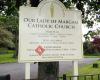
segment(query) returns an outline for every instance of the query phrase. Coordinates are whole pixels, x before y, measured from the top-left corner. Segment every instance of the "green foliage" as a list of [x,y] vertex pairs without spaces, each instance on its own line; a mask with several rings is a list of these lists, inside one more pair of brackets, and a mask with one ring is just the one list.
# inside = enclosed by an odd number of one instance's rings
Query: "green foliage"
[[1,35],[0,39],[0,43],[2,47],[11,47],[11,48],[15,47],[16,37],[16,35],[18,39],[18,17],[17,16],[13,17],[15,16],[0,16],[0,37]]
[[5,12],[7,16],[8,15],[15,15],[13,16],[18,15],[17,12],[18,11],[16,7],[15,6],[15,0],[8,0],[6,1],[7,5],[6,3],[7,8]]
[[86,40],[83,44],[83,50],[85,55],[96,56],[96,55],[100,56],[100,37],[96,36],[93,38],[93,41]]
[[62,3],[64,4],[66,8],[70,8],[71,4],[72,3],[68,0],[67,3]]
[[0,16],[0,23],[1,27],[2,27],[6,29],[14,34],[17,32],[18,32],[18,17],[16,16]]
[[13,36],[11,32],[7,31],[7,30],[0,27],[0,46],[3,47],[14,47],[14,44],[12,40],[13,40]]
[[0,0],[0,11],[1,15],[14,16],[18,16],[18,12],[19,6],[23,5],[24,3],[25,5],[26,0]]
[[[95,51],[94,52],[94,48],[91,42],[89,41],[85,41],[83,44],[83,50],[85,55],[90,55],[94,55]],[[89,54],[87,54],[87,53],[88,53]]]
[[[70,8],[70,7],[73,2],[75,6],[76,4],[76,8],[82,11],[83,21],[83,22],[87,24],[87,27],[92,27],[95,20],[96,21],[100,21],[100,18],[98,18],[97,20],[96,15],[100,15],[100,4],[99,6],[100,2],[99,0],[67,0],[67,2],[64,2],[64,0],[59,0],[67,7],[65,8]],[[2,0],[4,1],[0,1],[0,5],[1,11],[0,11],[2,15],[19,16],[18,15],[18,10],[21,5],[25,5],[26,4],[26,0]],[[38,1],[40,0],[30,0],[32,8],[33,7],[37,7],[40,2]]]
[[[100,4],[99,6],[100,2],[99,0],[67,0],[67,2],[63,2],[65,1],[63,0],[59,0],[63,3],[64,3],[64,4],[68,9],[70,7],[72,3],[74,3],[78,9],[82,11],[82,13],[84,16],[84,18],[89,16],[90,14],[93,18],[94,15],[98,14],[99,11],[100,13]],[[24,5],[25,5],[27,0],[4,0],[0,1],[1,14],[3,10],[6,15],[12,15],[10,16],[17,15],[18,15],[18,12],[19,6]],[[31,4],[31,6],[37,7],[40,2],[38,1],[40,0],[30,0]],[[85,6],[87,5],[87,6],[85,9],[84,6]]]
[[88,31],[88,33],[83,35],[85,36],[84,37],[86,41],[92,41],[90,39],[95,37],[96,36],[100,33],[100,30],[98,29],[95,31],[91,31],[93,30]]

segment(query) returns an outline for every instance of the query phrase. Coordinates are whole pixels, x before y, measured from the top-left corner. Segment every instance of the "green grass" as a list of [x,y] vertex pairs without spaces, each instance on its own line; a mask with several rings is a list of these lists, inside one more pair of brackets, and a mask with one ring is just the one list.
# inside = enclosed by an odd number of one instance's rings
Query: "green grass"
[[90,55],[92,56],[87,55],[89,56],[85,55],[84,58],[100,58],[100,55],[98,56],[99,55],[95,56]]
[[100,58],[100,54],[95,54],[97,53],[90,54],[88,53],[83,56],[86,58]]
[[[91,76],[89,75],[94,75],[93,78],[93,80],[98,80],[98,75],[96,74],[100,74],[100,64],[100,60],[96,61],[95,64],[96,62],[99,66],[98,68],[93,68],[93,66],[92,68],[93,64],[89,64],[83,67],[80,67],[79,70],[79,77],[80,75],[79,80],[84,80],[84,75],[88,75],[86,78],[86,80],[91,80]],[[67,72],[66,75],[68,76],[72,76],[72,72]],[[69,80],[71,79],[66,79]]]
[[4,54],[0,54],[0,64],[3,63],[10,63],[17,62],[17,59],[13,58],[13,53],[14,55],[15,51],[9,50]]
[[93,66],[92,68],[93,64],[87,65],[85,67],[79,68],[79,74],[83,74],[81,75],[86,74],[100,74],[100,65],[100,61],[96,61],[95,64],[96,62],[99,66],[98,68],[93,68]]

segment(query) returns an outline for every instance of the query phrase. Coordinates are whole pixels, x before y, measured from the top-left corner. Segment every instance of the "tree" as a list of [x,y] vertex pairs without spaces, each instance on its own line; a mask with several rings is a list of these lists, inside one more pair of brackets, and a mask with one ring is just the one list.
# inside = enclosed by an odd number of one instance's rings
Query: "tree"
[[95,36],[93,39],[92,43],[96,53],[100,55],[100,36]]
[[[70,8],[71,4],[74,3],[77,9],[81,10],[82,12],[83,18],[83,22],[87,23],[89,28],[89,26],[93,27],[92,26],[94,22],[93,20],[98,21],[100,21],[100,18],[97,19],[96,15],[97,17],[100,13],[100,4],[99,6],[100,2],[99,0],[67,0],[67,2],[64,2],[64,0],[59,0],[62,2],[63,2],[64,5],[68,8]],[[3,15],[4,12],[6,15],[16,15],[16,12],[18,15],[18,10],[21,5],[26,5],[26,0],[0,0],[0,11]],[[43,0],[30,0],[32,8],[33,6],[36,7],[37,7],[40,2],[41,1]]]
[[13,41],[15,45],[15,51],[16,51],[14,55],[12,56],[16,58],[18,55],[18,17],[16,16],[6,16],[6,21],[5,26],[6,24],[5,28],[12,33],[14,37]]
[[95,51],[92,43],[90,42],[92,41],[85,41],[83,44],[83,50],[85,55],[95,55]]
[[10,47],[10,48],[14,47],[13,38],[13,34],[0,26],[0,47],[6,47],[6,48]]
[[[14,16],[6,16],[2,15],[1,17],[0,15],[0,26],[2,30],[3,31],[7,31],[5,33],[9,35],[10,34],[8,33],[13,34],[9,36],[13,37],[12,36],[14,37],[10,39],[10,44],[12,41],[12,44],[13,42],[12,47],[8,47],[7,45],[4,46],[10,48],[14,48],[16,50],[16,54],[15,52],[14,57],[17,57],[18,53],[18,17]],[[1,35],[3,32],[0,32]],[[9,40],[7,37],[6,40]],[[5,45],[6,44],[6,43],[4,40]],[[1,38],[3,39],[2,36]],[[12,40],[11,41],[11,39],[12,39]],[[7,44],[8,44],[8,43],[7,42]]]

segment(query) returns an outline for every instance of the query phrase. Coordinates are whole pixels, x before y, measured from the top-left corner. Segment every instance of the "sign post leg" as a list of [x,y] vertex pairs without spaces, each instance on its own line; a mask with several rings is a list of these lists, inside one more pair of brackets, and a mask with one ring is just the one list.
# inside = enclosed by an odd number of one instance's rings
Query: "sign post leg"
[[78,61],[76,60],[72,62],[73,64],[73,76],[77,76],[72,78],[74,79],[72,80],[78,80],[78,76],[77,78],[78,74]]
[[25,66],[25,80],[30,80],[30,63],[26,63]]

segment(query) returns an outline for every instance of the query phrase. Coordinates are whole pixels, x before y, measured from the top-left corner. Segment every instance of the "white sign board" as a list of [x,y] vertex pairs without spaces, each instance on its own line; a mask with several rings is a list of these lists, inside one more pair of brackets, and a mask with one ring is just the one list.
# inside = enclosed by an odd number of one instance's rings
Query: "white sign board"
[[71,60],[80,59],[83,57],[82,42],[81,23],[82,25],[81,18],[81,12],[77,10],[66,10],[66,9],[62,3],[57,0],[52,1],[48,0],[42,0],[44,1],[40,3],[38,7],[23,7],[25,6],[20,7],[20,10],[19,15],[20,13],[19,20],[19,57],[18,55],[19,62],[35,62],[52,61],[60,61]]

